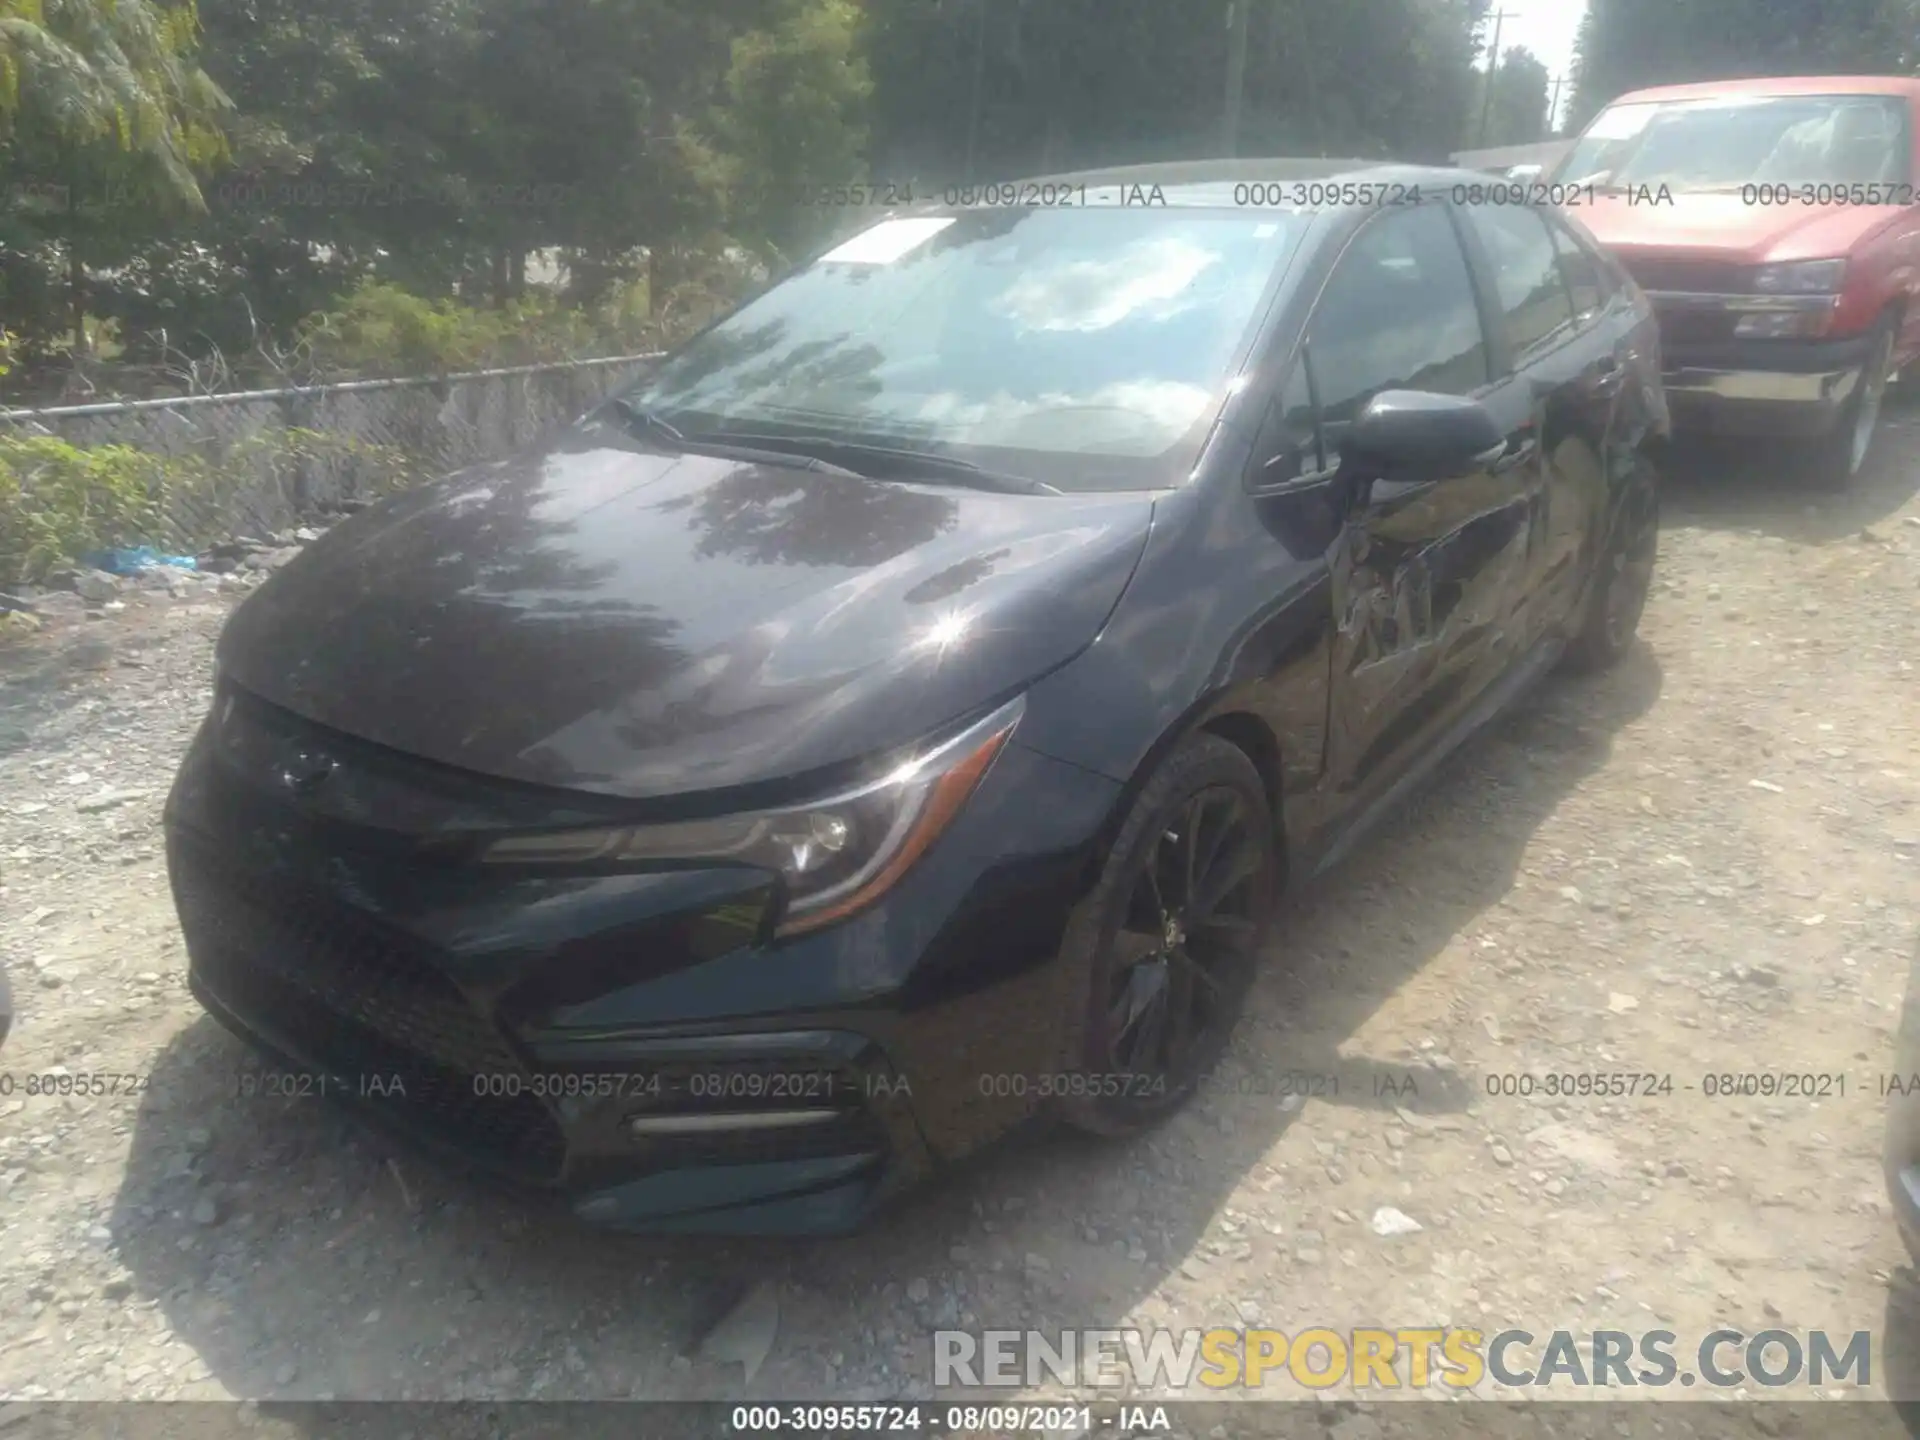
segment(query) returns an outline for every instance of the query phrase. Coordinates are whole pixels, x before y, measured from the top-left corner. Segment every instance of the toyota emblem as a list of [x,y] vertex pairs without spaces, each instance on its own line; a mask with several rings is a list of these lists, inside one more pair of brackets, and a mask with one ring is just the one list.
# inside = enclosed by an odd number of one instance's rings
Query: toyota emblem
[[330,757],[302,752],[280,768],[279,778],[286,787],[298,795],[306,795],[315,790],[329,778],[337,766],[337,762]]

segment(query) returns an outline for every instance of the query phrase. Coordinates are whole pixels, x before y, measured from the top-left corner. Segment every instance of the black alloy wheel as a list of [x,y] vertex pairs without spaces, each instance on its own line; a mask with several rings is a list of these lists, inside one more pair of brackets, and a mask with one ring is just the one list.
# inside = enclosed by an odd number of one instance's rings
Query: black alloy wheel
[[1220,737],[1201,733],[1183,742],[1144,786],[1110,854],[1098,885],[1070,930],[1069,944],[1091,945],[1089,1001],[1081,1059],[1061,1103],[1062,1116],[1077,1127],[1105,1135],[1135,1134],[1175,1111],[1189,1099],[1224,1050],[1251,983],[1277,900],[1281,867],[1272,811],[1259,772],[1244,753]]

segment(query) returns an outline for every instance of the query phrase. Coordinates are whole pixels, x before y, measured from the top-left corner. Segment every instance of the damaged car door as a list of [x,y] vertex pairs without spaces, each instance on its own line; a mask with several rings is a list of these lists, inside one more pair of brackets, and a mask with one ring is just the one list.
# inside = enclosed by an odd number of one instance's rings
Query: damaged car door
[[[1452,476],[1419,484],[1339,487],[1347,515],[1329,554],[1336,628],[1330,701],[1329,778],[1336,793],[1358,802],[1386,787],[1503,669],[1526,590],[1528,507],[1538,471],[1520,449]],[[1479,303],[1456,226],[1444,205],[1429,202],[1376,215],[1355,237],[1330,275],[1309,324],[1301,357],[1317,417],[1322,463],[1337,468],[1343,436],[1373,396],[1389,390],[1414,390],[1485,399],[1497,375]]]
[[1468,251],[1495,306],[1493,361],[1502,378],[1485,401],[1508,436],[1509,460],[1528,470],[1530,507],[1527,518],[1527,613],[1507,636],[1514,648],[1525,648],[1563,623],[1577,604],[1588,572],[1587,544],[1603,533],[1607,500],[1610,493],[1609,453],[1622,452],[1630,465],[1633,449],[1614,422],[1630,371],[1628,317],[1603,305],[1591,282],[1576,289],[1577,268],[1567,260],[1572,240],[1546,210],[1525,205],[1480,203],[1455,212],[1468,218]]

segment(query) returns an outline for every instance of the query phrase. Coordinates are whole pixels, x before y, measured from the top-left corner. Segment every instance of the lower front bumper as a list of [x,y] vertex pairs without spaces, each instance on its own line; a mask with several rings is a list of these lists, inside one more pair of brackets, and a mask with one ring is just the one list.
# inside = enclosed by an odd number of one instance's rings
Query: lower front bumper
[[[283,1087],[296,1076],[302,1092],[340,1099],[371,1124],[470,1176],[507,1187],[526,1201],[569,1210],[579,1219],[603,1228],[665,1233],[752,1235],[841,1235],[857,1230],[888,1197],[913,1185],[932,1165],[904,1106],[864,1145],[815,1147],[826,1152],[728,1161],[700,1148],[697,1137],[685,1137],[650,1158],[637,1153],[629,1163],[583,1175],[572,1183],[531,1184],[477,1158],[471,1149],[452,1142],[422,1109],[436,1078],[419,1070],[351,1069],[325,1060],[294,1035],[265,1029],[257,1018],[245,1020],[217,993],[200,967],[189,969],[189,988],[207,1012],[276,1067],[275,1082]],[[824,1032],[722,1037],[694,1049],[713,1075],[754,1073],[726,1067],[728,1058],[781,1056],[782,1073],[828,1073],[824,1057],[865,1049],[857,1036]],[[670,1044],[631,1047],[595,1073],[629,1079],[686,1071],[689,1050]],[[869,1099],[886,1093],[894,1081],[872,1077],[856,1083]],[[576,1126],[587,1122],[584,1105],[558,1102]],[[752,1145],[752,1131],[728,1137],[739,1150]]]
[[1668,367],[1663,379],[1676,432],[1736,436],[1813,438],[1828,433],[1857,389],[1866,361],[1869,340],[1862,337],[1833,342],[1755,341],[1707,347],[1673,347],[1666,351]]

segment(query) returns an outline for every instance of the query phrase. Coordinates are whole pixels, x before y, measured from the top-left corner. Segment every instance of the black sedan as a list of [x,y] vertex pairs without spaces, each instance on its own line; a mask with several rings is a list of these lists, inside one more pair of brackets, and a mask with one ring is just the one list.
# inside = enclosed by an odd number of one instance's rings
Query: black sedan
[[1569,217],[1518,205],[1460,205],[1474,177],[1447,171],[1242,162],[1068,176],[882,219],[704,331],[540,453],[471,470],[350,518],[290,563],[237,610],[220,643],[216,697],[167,805],[169,869],[201,1003],[287,1070],[446,1154],[556,1196],[588,1221],[650,1230],[833,1232],[856,1228],[880,1201],[1032,1117],[1125,1136],[1177,1109],[1225,1045],[1281,894],[1327,866],[1462,739],[1559,662],[1604,667],[1631,645],[1655,563],[1658,487],[1646,455],[1667,426],[1647,302]]

